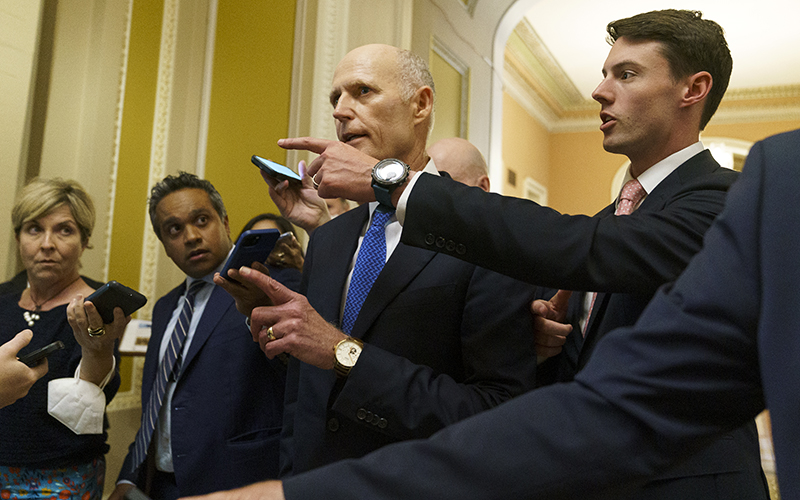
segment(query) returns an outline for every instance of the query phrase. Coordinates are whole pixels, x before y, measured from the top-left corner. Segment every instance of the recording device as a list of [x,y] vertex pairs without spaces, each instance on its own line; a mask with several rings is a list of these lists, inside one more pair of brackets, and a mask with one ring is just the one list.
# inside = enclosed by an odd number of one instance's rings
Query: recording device
[[258,230],[248,230],[241,234],[234,247],[233,251],[227,260],[220,274],[223,278],[238,284],[239,282],[233,279],[228,276],[228,270],[233,269],[238,269],[243,266],[251,267],[253,262],[257,262],[264,263],[276,244],[281,235],[278,229],[260,229]]
[[276,178],[280,181],[287,180],[291,182],[301,182],[302,178],[298,174],[287,167],[272,161],[268,160],[256,155],[253,155],[250,160],[258,167],[269,175]]
[[104,324],[110,324],[114,321],[113,311],[115,307],[120,307],[127,317],[147,303],[147,298],[137,291],[123,285],[116,281],[110,281],[99,288],[85,299],[93,304],[102,318]]
[[18,358],[20,361],[30,367],[36,366],[45,358],[54,352],[66,348],[62,341],[55,341],[32,352]]

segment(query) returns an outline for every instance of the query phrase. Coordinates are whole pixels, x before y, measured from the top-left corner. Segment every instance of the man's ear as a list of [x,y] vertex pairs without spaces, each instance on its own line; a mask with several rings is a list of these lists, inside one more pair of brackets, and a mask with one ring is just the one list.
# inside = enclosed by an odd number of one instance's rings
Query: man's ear
[[433,110],[433,103],[434,99],[433,90],[428,86],[423,86],[416,91],[412,99],[414,106],[414,114],[415,124],[429,118]]
[[484,175],[479,178],[479,179],[476,185],[476,186],[480,188],[486,192],[490,192],[490,180],[488,176]]
[[712,76],[707,71],[701,71],[688,77],[686,89],[682,100],[681,107],[687,107],[700,103],[708,96],[713,84]]

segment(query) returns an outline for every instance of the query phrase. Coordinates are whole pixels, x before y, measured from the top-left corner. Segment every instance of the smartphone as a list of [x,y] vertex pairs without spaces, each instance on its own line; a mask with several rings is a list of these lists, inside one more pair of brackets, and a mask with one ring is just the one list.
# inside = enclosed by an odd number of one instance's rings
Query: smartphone
[[146,494],[136,487],[134,487],[128,490],[124,495],[124,500],[152,500]]
[[236,243],[220,274],[224,278],[235,283],[239,283],[238,281],[231,278],[227,275],[229,269],[238,269],[243,266],[251,266],[253,262],[265,262],[281,235],[278,229],[259,229],[257,230],[248,230],[241,234]]
[[112,323],[114,318],[113,311],[115,307],[120,307],[127,317],[147,303],[147,298],[139,292],[128,287],[116,281],[110,281],[99,288],[85,299],[85,301],[91,301],[96,308],[102,318],[104,324],[108,324]]
[[280,181],[287,180],[291,182],[301,182],[302,178],[298,174],[287,167],[272,161],[263,158],[256,155],[253,155],[250,160],[258,167],[271,176],[276,178]]
[[62,341],[54,341],[48,345],[20,357],[17,359],[30,367],[36,366],[45,358],[54,352],[66,348]]

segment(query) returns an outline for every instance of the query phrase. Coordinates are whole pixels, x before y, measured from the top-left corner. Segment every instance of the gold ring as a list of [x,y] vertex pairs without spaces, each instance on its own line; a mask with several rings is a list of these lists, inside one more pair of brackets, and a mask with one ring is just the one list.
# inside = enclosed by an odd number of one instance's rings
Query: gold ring
[[88,331],[88,335],[91,337],[100,337],[102,336],[106,333],[104,325],[97,328],[93,328],[89,327],[87,331]]
[[316,173],[313,177],[312,175],[312,182],[315,189],[317,189],[319,188],[319,184],[316,180],[315,178],[317,174]]
[[276,340],[276,338],[274,334],[273,327],[269,327],[267,331],[267,337],[268,341],[272,341]]

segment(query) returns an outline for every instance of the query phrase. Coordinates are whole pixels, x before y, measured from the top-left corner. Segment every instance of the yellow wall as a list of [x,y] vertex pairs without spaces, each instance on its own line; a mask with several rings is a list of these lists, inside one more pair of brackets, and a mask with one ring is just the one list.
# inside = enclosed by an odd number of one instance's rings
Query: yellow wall
[[461,137],[461,120],[462,84],[463,78],[459,71],[432,49],[429,54],[429,60],[430,70],[435,82],[436,92],[434,127],[429,138],[429,146],[442,138]]
[[294,32],[295,1],[239,0],[235,2],[219,2],[206,165],[206,178],[212,182],[221,194],[228,210],[233,239],[252,216],[268,211],[277,212],[257,169],[249,160],[252,155],[257,154],[281,163],[286,161],[286,152],[277,146],[277,140],[288,136]]
[[[153,2],[135,2],[133,6],[129,56],[124,104],[123,125],[121,132],[118,174],[109,262],[109,278],[134,287],[138,286],[140,274],[148,181],[148,168],[150,160],[150,149],[155,102],[161,27],[163,11],[163,1]],[[120,369],[121,374],[131,374],[131,358],[122,357]],[[120,391],[125,392],[131,389],[130,376],[123,376]]]
[[[548,186],[550,173],[549,165],[550,159],[549,135],[547,131],[537,120],[532,117],[512,98],[504,92],[503,97],[503,137],[502,141],[504,170],[503,175],[503,185],[495,187],[505,195],[522,196],[525,177],[530,177],[544,186]],[[516,186],[512,186],[507,182],[508,178],[507,172],[510,168],[516,173]]]
[[713,120],[706,128],[701,136],[716,137],[726,137],[754,142],[775,134],[800,128],[800,120],[795,120],[772,122],[764,122],[733,124],[728,124],[714,125]]
[[[205,177],[215,185],[222,195],[229,213],[233,238],[252,215],[267,211],[276,211],[257,169],[248,160],[253,153],[284,162],[286,153],[276,145],[277,138],[286,137],[288,129],[294,31],[295,1],[265,2],[258,0],[236,1],[219,3],[216,37]],[[108,277],[135,287],[139,282],[144,231],[152,230],[146,216],[146,206],[163,9],[163,2],[134,2],[120,147],[120,154]],[[130,390],[131,358],[123,358],[121,372],[125,374],[121,391]]]
[[[528,175],[548,188],[548,205],[562,213],[592,215],[608,205],[612,181],[619,167],[627,161],[626,157],[605,152],[602,147],[602,135],[601,131],[549,133],[536,119],[532,117],[509,95],[504,94],[503,107],[503,159],[506,169],[513,169],[517,174],[517,187],[512,187],[505,183],[502,189],[503,194],[522,197],[524,177]],[[800,128],[800,120],[713,125],[713,119],[702,135],[709,137],[726,137],[754,142],[777,133]]]

